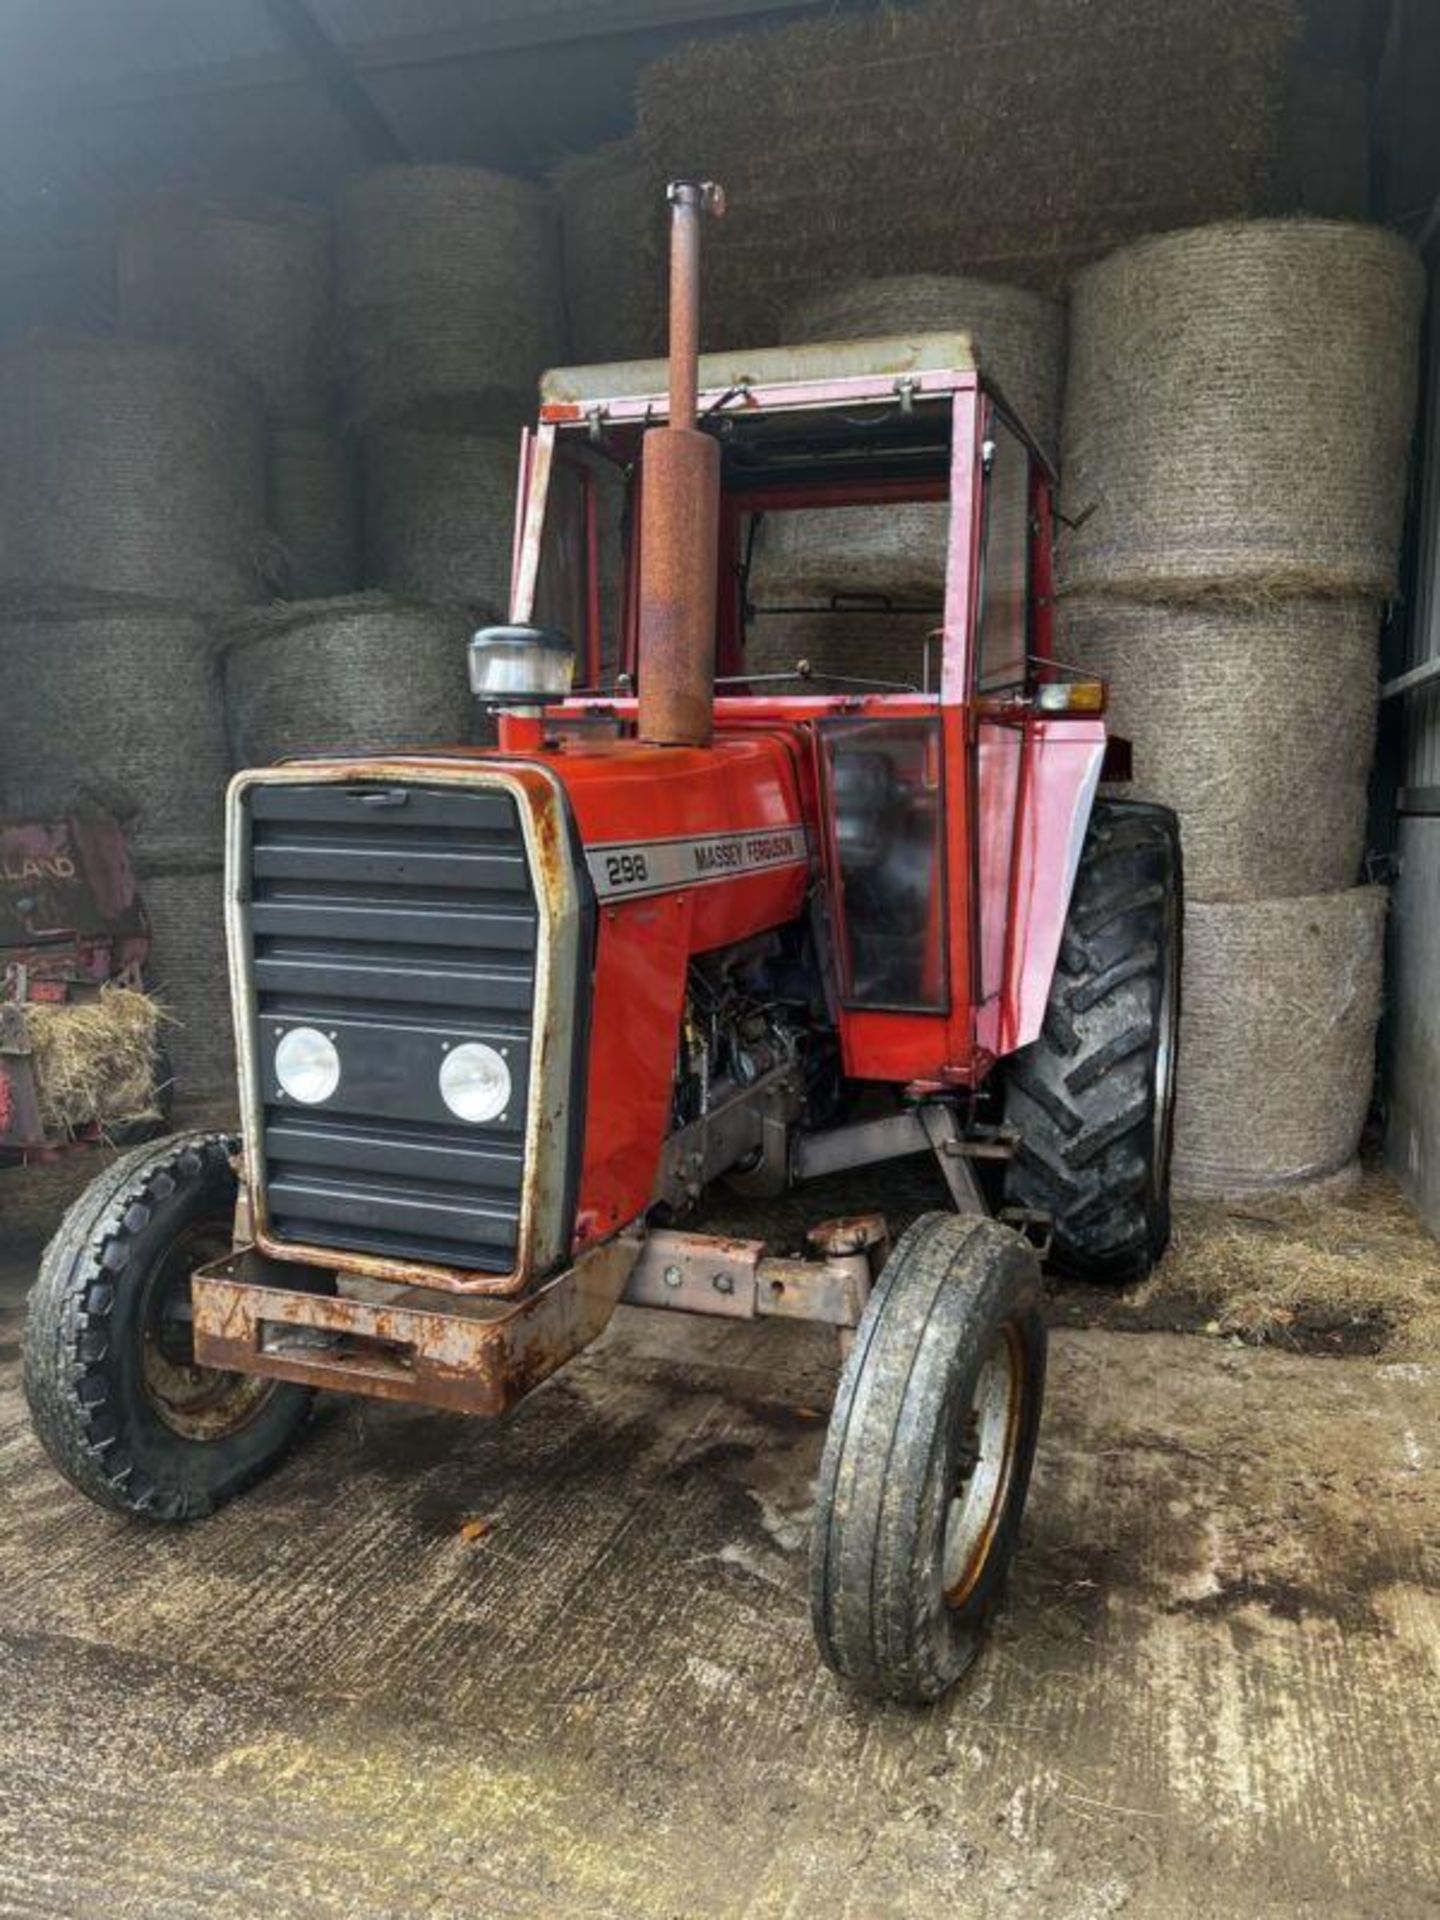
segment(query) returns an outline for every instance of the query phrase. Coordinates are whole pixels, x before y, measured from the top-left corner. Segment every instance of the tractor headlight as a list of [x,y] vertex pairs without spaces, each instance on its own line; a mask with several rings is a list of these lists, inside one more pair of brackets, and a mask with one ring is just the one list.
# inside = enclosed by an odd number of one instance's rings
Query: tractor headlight
[[439,1090],[446,1107],[461,1120],[474,1125],[492,1121],[508,1110],[512,1093],[511,1075],[506,1061],[494,1047],[482,1042],[467,1042],[455,1047],[446,1055],[439,1072]]
[[569,639],[555,631],[528,626],[508,625],[483,628],[470,639],[468,660],[471,689],[478,701],[500,705],[540,705],[550,700],[563,699],[570,691],[574,676],[575,654]]
[[335,1092],[341,1077],[340,1057],[333,1042],[315,1027],[301,1026],[287,1031],[280,1039],[275,1051],[274,1068],[279,1087],[289,1097],[307,1106],[322,1103]]

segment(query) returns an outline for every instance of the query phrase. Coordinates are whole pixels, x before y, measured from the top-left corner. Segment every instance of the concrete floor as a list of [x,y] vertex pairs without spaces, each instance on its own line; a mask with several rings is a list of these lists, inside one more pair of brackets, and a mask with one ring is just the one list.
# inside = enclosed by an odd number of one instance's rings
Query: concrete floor
[[1440,1473],[1440,1370],[1426,1362],[1308,1358],[1175,1334],[1061,1331],[1026,1538],[998,1630],[967,1684],[930,1714],[857,1705],[816,1665],[805,1611],[806,1512],[834,1370],[830,1344],[807,1329],[688,1326],[634,1313],[502,1427],[337,1402],[324,1405],[309,1444],[278,1477],[206,1525],[163,1532],[103,1517],[55,1480],[29,1434],[18,1383],[19,1313],[32,1255],[13,1241],[0,1263],[0,1914],[114,1920],[535,1915],[860,1920],[873,1916],[1416,1916],[1440,1912]]

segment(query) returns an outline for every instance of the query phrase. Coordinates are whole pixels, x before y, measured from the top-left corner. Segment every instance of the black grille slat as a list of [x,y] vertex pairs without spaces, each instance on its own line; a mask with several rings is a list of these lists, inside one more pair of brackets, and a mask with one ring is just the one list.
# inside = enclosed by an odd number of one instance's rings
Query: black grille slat
[[[518,1245],[539,916],[519,816],[511,795],[491,789],[279,783],[249,790],[251,857],[246,902],[256,1003],[256,1064],[262,1108],[261,1152],[268,1219],[277,1239],[499,1272],[513,1265]],[[502,1049],[514,1083],[509,1109],[492,1123],[468,1128],[443,1106],[438,1077],[448,1050],[473,1038]],[[275,1047],[289,1027],[315,1024],[332,1037],[341,1059],[341,1084],[323,1105],[304,1107],[286,1098],[275,1076]]]
[[530,875],[522,852],[431,845],[415,849],[367,844],[346,847],[329,838],[323,843],[272,842],[256,845],[251,868],[256,878],[350,883],[359,887],[377,883],[399,888],[487,889],[510,894],[527,894]]
[[272,1180],[269,1190],[270,1207],[277,1224],[286,1220],[311,1221],[334,1228],[347,1227],[363,1231],[372,1225],[386,1232],[418,1234],[442,1229],[440,1237],[462,1245],[513,1247],[518,1223],[518,1202],[469,1203],[444,1191],[374,1182],[344,1182],[282,1173]]
[[287,1001],[304,997],[316,1002],[359,999],[406,1000],[409,1004],[528,1014],[533,998],[533,974],[530,970],[480,962],[463,968],[448,968],[420,960],[405,965],[356,960],[337,947],[334,957],[266,951],[255,957],[255,978],[261,991]]
[[274,1120],[265,1128],[264,1145],[267,1164],[277,1172],[286,1167],[323,1167],[357,1175],[404,1176],[423,1183],[440,1182],[513,1185],[522,1165],[519,1145],[482,1145],[450,1138],[392,1137],[382,1140],[334,1127],[326,1129],[311,1128],[293,1120]]
[[534,916],[509,908],[468,908],[427,902],[412,906],[390,898],[367,901],[350,896],[335,899],[316,893],[308,898],[294,889],[282,895],[257,894],[250,910],[255,934],[342,940],[381,938],[397,946],[416,944],[533,952],[536,928]]
[[253,788],[250,797],[250,818],[257,829],[270,822],[340,825],[361,834],[380,824],[386,830],[419,832],[427,828],[474,833],[497,833],[522,843],[512,798],[506,792],[467,790],[458,793],[465,806],[465,820],[457,820],[454,806],[458,791],[407,785],[317,783],[311,786],[291,785]]

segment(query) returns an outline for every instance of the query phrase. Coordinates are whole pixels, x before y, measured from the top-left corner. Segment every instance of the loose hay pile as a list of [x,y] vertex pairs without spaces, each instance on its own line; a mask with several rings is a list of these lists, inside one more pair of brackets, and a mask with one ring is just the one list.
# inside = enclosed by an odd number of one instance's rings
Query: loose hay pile
[[59,597],[0,612],[0,710],[7,726],[2,768],[7,786],[35,795],[80,784],[127,827],[133,851],[143,858],[170,859],[221,846],[224,791],[230,770],[222,689],[211,633],[200,619],[179,609],[77,601]]
[[498,616],[508,605],[513,520],[518,472],[518,436],[432,433],[401,429],[368,436],[365,455],[365,515],[368,583],[396,594],[468,606],[487,619]]
[[1064,511],[1077,524],[1061,547],[1065,588],[1167,598],[1284,592],[1388,595],[1393,593],[1418,376],[1418,331],[1425,279],[1413,247],[1379,228],[1297,219],[1228,224],[1141,241],[1084,272],[1073,289],[1063,451]]
[[239,765],[261,765],[295,755],[357,753],[452,744],[467,738],[471,716],[464,647],[471,624],[462,614],[372,594],[309,602],[282,603],[238,617],[222,631],[224,670],[232,742]]
[[1143,232],[1261,210],[1271,205],[1289,56],[1300,22],[1294,0],[1111,0],[977,0],[976,5],[932,4],[829,14],[776,30],[688,42],[641,72],[636,95],[639,137],[659,178],[708,173],[726,183],[732,211],[707,239],[707,346],[751,346],[775,341],[783,310],[818,283],[838,275],[966,272],[1056,291],[1080,264]]
[[0,581],[212,605],[254,600],[263,592],[264,479],[260,405],[255,390],[202,350],[182,346],[94,341],[33,340],[0,351]]
[[571,354],[581,363],[649,358],[665,352],[667,294],[664,262],[665,184],[634,140],[624,140],[561,164],[552,176],[561,211],[565,288]]
[[132,207],[119,228],[117,257],[119,322],[122,331],[139,337],[209,347],[257,386],[272,420],[309,424],[323,423],[328,407],[332,257],[330,220],[321,210],[289,202],[215,202],[171,190],[151,196]]
[[1126,793],[1176,808],[1182,820],[1186,888],[1192,898],[1212,902],[1310,894],[1352,886],[1358,876],[1366,823],[1367,781],[1377,702],[1377,614],[1371,601],[1288,599],[1250,605],[1137,603],[1096,598],[1063,601],[1058,653],[1110,682],[1110,724],[1133,744],[1133,781]]
[[41,1124],[49,1139],[69,1138],[92,1127],[115,1130],[157,1113],[157,1073],[160,1057],[161,1008],[144,993],[108,984],[95,1000],[60,1004],[26,1002],[21,1009],[26,1041],[31,1050]]
[[1173,1177],[1177,1192],[1204,1196],[1264,1191],[1335,1175],[1353,1159],[1368,1107],[1379,1009],[1386,896],[1382,888],[1365,887],[1295,899],[1218,904],[1189,903],[1187,910]]
[[343,595],[359,587],[362,568],[359,487],[355,456],[349,442],[325,428],[274,427],[268,437],[268,520],[276,547],[277,581],[287,598],[304,599]]
[[1059,301],[1029,291],[964,275],[915,275],[842,282],[796,302],[782,316],[782,339],[793,342],[834,341],[919,332],[962,332],[972,336],[982,368],[1043,448],[1053,457],[1058,449],[1060,409],[1065,358],[1065,308]]
[[1340,1191],[1258,1195],[1229,1204],[1189,1201],[1177,1207],[1173,1243],[1154,1281],[1146,1287],[1148,1309],[1176,1296],[1194,1301],[1213,1331],[1252,1342],[1335,1352],[1384,1350],[1432,1357],[1440,1352],[1440,1250],[1386,1172],[1366,1166]]
[[392,166],[365,173],[341,198],[337,218],[337,286],[342,375],[350,417],[359,426],[391,421],[436,426],[504,424],[530,413],[538,372],[564,356],[558,225],[549,194],[528,182],[481,169],[455,166]]

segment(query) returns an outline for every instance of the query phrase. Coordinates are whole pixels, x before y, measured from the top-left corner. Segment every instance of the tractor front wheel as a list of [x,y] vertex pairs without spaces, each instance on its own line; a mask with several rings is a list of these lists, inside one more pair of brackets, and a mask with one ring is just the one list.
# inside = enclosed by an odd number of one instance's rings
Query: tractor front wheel
[[1015,1155],[1007,1169],[1005,1200],[1049,1218],[1054,1265],[1077,1279],[1123,1284],[1142,1278],[1164,1251],[1170,1235],[1170,1168],[1180,989],[1182,883],[1179,826],[1172,810],[1148,803],[1104,799],[1095,804],[1078,871],[1041,1037],[1014,1057],[1005,1074],[1005,1118],[1019,1135]]
[[198,1133],[169,1137],[126,1154],[96,1179],[71,1207],[45,1252],[29,1303],[24,1342],[24,1385],[35,1431],[57,1469],[81,1492],[108,1509],[158,1520],[190,1520],[208,1513],[268,1471],[285,1453],[307,1418],[313,1395],[303,1387],[195,1364],[189,1281],[196,1267],[229,1252],[237,1191],[230,1158],[238,1143],[225,1135]]
[[811,1556],[812,1617],[820,1650],[829,1667],[863,1692],[911,1703],[929,1702],[943,1693],[974,1659],[1017,1543],[1041,1414],[1046,1353],[1039,1264],[1033,1249],[1015,1232],[982,1217],[928,1214],[915,1221],[898,1242],[873,1292],[840,1379],[820,1473]]

